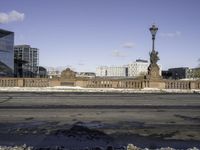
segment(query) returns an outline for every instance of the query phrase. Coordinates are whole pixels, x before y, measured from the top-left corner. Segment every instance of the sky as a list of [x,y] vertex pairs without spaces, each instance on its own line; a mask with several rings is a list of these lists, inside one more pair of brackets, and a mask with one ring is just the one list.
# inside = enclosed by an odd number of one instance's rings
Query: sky
[[121,66],[133,62],[138,58],[149,60],[149,53],[152,47],[151,35],[149,29],[153,23],[159,28],[156,36],[155,47],[159,53],[160,61],[157,63],[161,64],[163,69],[175,67],[197,67],[199,63],[200,53],[200,0],[13,0],[0,0],[0,28],[15,32],[15,45],[26,44],[31,46],[40,50],[40,65],[52,67],[63,66],[70,67],[76,71],[95,71],[96,67],[101,66]]

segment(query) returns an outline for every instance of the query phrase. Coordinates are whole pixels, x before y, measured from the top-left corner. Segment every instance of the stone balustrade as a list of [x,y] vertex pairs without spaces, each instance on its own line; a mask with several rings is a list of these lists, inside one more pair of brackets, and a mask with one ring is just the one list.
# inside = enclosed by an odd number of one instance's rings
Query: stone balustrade
[[17,87],[18,85],[18,79],[16,78],[0,78],[0,87]]
[[45,78],[0,78],[0,87],[48,87],[49,85],[49,80]]
[[49,85],[49,80],[45,78],[25,78],[24,81],[24,87],[48,87]]
[[187,81],[173,80],[166,80],[165,83],[165,89],[191,89],[191,81]]
[[139,80],[90,80],[86,81],[86,87],[91,88],[127,88],[138,89],[142,89],[143,87],[143,81]]
[[197,80],[195,83],[195,89],[200,89],[200,80]]
[[[148,88],[169,89],[181,89],[185,90],[190,89],[200,89],[200,80],[194,80],[196,81],[190,80],[191,81],[175,80],[162,80],[154,81],[141,79],[131,79],[127,78],[119,79],[94,78],[90,79],[83,79],[79,78],[75,80],[69,80],[70,82],[70,86],[77,86],[89,88],[120,88],[139,89]],[[67,79],[63,80],[63,81],[59,79],[55,80],[53,80],[46,78],[0,78],[0,87],[40,87],[59,86],[63,86],[61,85],[68,86],[65,84],[61,84],[64,83],[69,83]]]

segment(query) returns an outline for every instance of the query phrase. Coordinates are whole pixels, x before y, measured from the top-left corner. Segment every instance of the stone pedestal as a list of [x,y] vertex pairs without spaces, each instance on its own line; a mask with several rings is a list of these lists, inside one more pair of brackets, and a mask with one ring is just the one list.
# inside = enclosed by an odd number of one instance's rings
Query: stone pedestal
[[18,81],[18,87],[24,87],[24,79],[23,78],[19,78]]
[[158,81],[154,80],[156,81],[153,80],[150,80],[149,83],[149,88],[156,88],[161,89],[165,89],[165,82],[161,80],[156,80]]
[[193,80],[190,84],[190,89],[196,89],[195,82]]
[[61,85],[61,83],[59,79],[52,79],[51,81],[50,79],[49,85],[50,87],[59,86]]
[[148,68],[148,72],[147,79],[152,80],[161,80],[162,78],[159,73],[160,71],[160,69],[158,65],[156,64],[150,64]]
[[76,73],[70,69],[68,67],[66,70],[62,71],[61,76],[60,85],[63,86],[75,86],[76,77]]
[[159,73],[160,71],[160,70],[159,66],[155,63],[151,64],[150,64],[148,68],[148,75],[146,77],[147,81],[148,79],[149,84],[149,88],[152,88],[165,89],[165,83],[162,79],[162,78]]

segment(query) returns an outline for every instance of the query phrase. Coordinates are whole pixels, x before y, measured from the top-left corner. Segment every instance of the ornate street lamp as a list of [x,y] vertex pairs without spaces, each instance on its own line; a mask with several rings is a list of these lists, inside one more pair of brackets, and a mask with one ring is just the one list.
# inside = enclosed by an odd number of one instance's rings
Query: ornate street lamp
[[159,66],[157,64],[158,59],[159,61],[158,53],[159,52],[155,51],[155,46],[154,48],[155,42],[154,44],[155,40],[156,33],[158,30],[158,29],[155,25],[151,25],[153,26],[149,29],[152,35],[152,51],[150,53],[150,64],[148,68],[148,74],[150,79],[160,79],[161,77],[159,74],[159,70],[160,70]]
[[150,31],[152,35],[152,51],[150,53],[150,63],[152,64],[156,64],[159,59],[158,54],[157,50],[156,52],[155,49],[155,45],[154,47],[155,43],[155,37],[158,30],[158,28],[153,24],[151,28],[149,28]]
[[156,34],[158,30],[158,28],[153,24],[151,28],[149,29],[152,35],[152,51],[155,51],[154,44]]

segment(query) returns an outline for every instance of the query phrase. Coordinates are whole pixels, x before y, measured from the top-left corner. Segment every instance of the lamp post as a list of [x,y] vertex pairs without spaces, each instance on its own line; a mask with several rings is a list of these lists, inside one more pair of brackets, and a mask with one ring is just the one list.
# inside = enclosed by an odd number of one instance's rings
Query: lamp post
[[152,27],[149,28],[150,31],[152,35],[152,51],[148,54],[150,54],[150,64],[148,68],[148,78],[151,80],[157,80],[161,79],[161,77],[159,73],[160,71],[160,69],[157,63],[157,62],[159,59],[158,52],[156,51],[154,45],[155,45],[154,41],[155,43],[155,37],[158,30],[158,29],[153,23]]
[[155,51],[154,43],[155,39],[156,33],[158,30],[158,28],[153,24],[151,28],[149,28],[150,31],[152,35],[152,51]]

